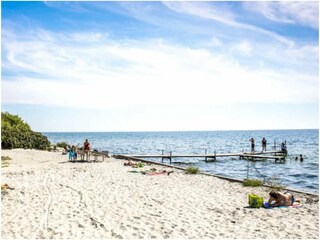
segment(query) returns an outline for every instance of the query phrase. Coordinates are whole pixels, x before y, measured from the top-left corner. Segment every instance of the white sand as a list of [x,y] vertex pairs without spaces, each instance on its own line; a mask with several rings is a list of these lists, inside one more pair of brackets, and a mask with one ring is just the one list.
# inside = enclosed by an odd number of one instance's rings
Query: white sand
[[144,166],[144,170],[154,167],[159,170],[165,169],[175,171],[169,175],[150,176],[127,172],[135,169],[123,166],[124,160],[108,159],[101,163],[68,163],[66,154],[17,149],[15,150],[2,150],[2,156],[11,156],[10,166],[1,169],[1,184],[6,183],[15,189],[2,196],[1,229],[1,235],[3,239],[55,238],[60,239],[127,239],[148,238],[193,239],[216,238],[257,239],[265,238],[272,239],[318,239],[319,227],[318,202],[306,203],[306,195],[294,194],[304,201],[303,207],[297,208],[292,207],[271,209],[255,209],[245,208],[248,204],[248,194],[252,192],[267,197],[268,188],[245,188],[239,183],[230,182],[210,176],[200,175],[187,175],[183,171],[152,165]]

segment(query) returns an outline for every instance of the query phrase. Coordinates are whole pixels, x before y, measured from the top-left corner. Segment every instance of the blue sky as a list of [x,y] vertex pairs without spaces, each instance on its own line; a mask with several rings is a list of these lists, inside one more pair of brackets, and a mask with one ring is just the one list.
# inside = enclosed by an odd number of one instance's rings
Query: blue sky
[[20,115],[36,131],[166,131],[191,130],[235,130],[319,128],[319,2],[112,2],[49,2],[1,2],[2,12],[2,49],[1,110]]

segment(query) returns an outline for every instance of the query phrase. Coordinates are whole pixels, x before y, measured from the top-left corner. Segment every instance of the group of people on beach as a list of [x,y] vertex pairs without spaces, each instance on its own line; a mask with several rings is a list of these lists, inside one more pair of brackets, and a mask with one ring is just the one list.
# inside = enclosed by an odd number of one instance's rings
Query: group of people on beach
[[[84,160],[85,157],[87,161],[88,159],[89,161],[90,153],[90,144],[88,140],[89,139],[85,139],[85,141],[83,145],[81,156],[81,160]],[[69,161],[76,161],[78,157],[78,151],[79,153],[77,146],[72,145],[70,149],[68,150],[69,154]]]

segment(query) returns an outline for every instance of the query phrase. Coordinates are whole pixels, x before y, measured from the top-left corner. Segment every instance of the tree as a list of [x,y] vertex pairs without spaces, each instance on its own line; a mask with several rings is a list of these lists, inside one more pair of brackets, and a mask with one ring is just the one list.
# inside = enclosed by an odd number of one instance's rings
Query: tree
[[46,136],[43,136],[41,133],[32,131],[29,125],[22,120],[18,115],[13,115],[7,112],[1,112],[1,149],[24,148],[30,148],[42,150],[46,150],[50,147],[50,143]]

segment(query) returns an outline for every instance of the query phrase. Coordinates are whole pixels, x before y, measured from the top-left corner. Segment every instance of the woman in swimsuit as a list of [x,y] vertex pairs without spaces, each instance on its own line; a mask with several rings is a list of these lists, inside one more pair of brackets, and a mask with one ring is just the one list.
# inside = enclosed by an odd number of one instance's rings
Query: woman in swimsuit
[[294,195],[288,192],[282,193],[277,192],[273,190],[269,193],[269,195],[270,197],[268,202],[269,206],[275,207],[278,206],[292,206],[295,201],[299,202],[299,200],[295,200]]

